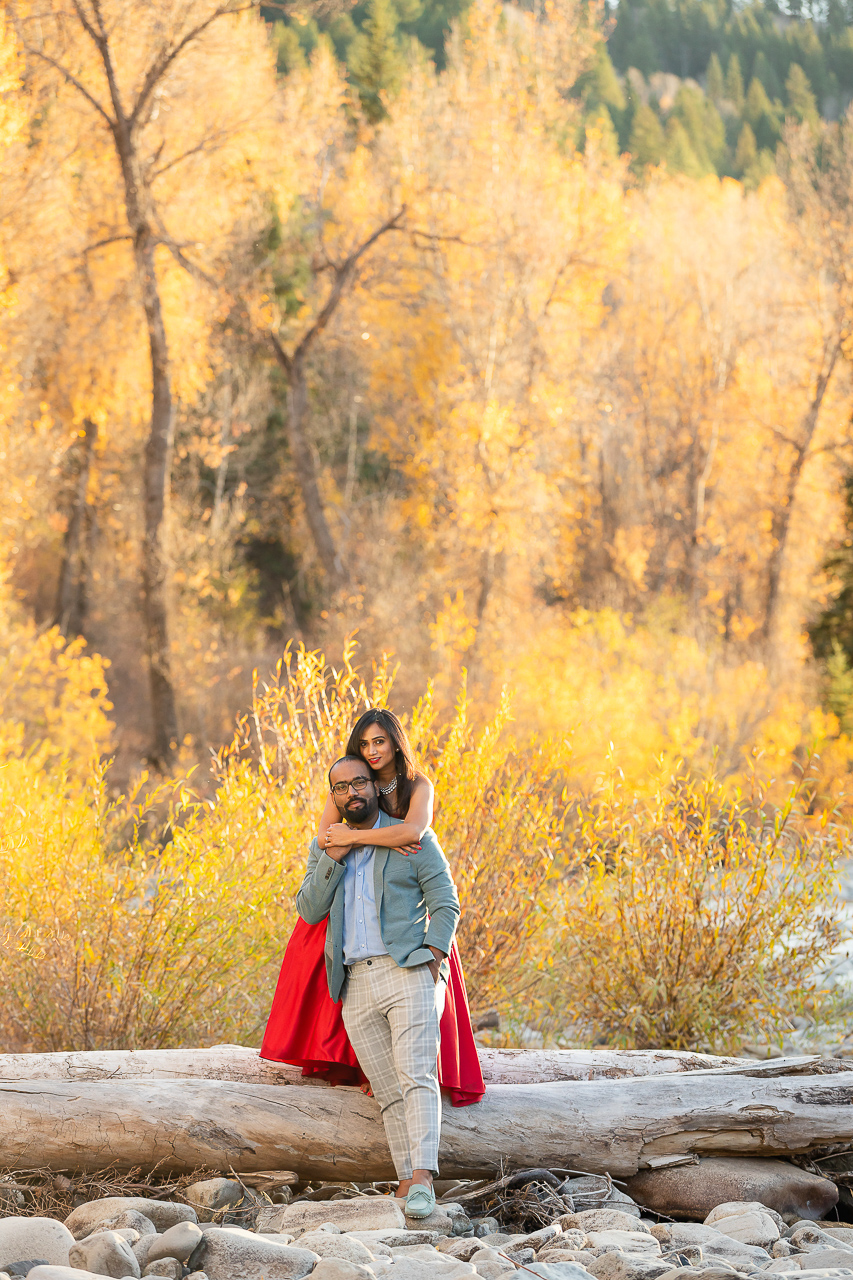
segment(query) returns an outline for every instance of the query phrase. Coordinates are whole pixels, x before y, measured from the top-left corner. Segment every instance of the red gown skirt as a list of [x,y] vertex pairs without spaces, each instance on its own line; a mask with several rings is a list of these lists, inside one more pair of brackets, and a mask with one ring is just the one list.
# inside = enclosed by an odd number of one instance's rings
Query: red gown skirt
[[[325,961],[326,920],[312,926],[299,918],[287,946],[259,1056],[301,1067],[303,1076],[321,1076],[336,1084],[359,1085],[367,1082],[347,1035],[341,1015],[341,1001],[333,1002],[329,994]],[[450,975],[440,1029],[439,1080],[454,1106],[464,1106],[479,1101],[485,1089],[472,1029],[466,990],[458,950],[454,940],[450,954]]]

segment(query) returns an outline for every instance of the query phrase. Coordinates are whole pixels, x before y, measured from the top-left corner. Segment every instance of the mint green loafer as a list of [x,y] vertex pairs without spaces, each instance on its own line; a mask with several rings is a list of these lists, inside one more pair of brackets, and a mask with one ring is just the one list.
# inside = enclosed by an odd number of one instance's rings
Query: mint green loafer
[[405,1216],[418,1219],[428,1218],[435,1210],[436,1202],[434,1188],[415,1183],[410,1188],[407,1195],[405,1205]]

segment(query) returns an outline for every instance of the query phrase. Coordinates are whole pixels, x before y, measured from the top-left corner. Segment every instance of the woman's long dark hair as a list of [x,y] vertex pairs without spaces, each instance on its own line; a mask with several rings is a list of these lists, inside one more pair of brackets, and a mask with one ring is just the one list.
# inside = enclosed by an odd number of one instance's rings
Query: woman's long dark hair
[[347,755],[363,758],[360,747],[360,741],[366,729],[375,724],[387,734],[393,746],[397,788],[387,797],[380,795],[380,806],[391,816],[405,816],[408,811],[417,771],[414,752],[399,718],[390,710],[374,708],[364,713],[354,725],[345,749]]

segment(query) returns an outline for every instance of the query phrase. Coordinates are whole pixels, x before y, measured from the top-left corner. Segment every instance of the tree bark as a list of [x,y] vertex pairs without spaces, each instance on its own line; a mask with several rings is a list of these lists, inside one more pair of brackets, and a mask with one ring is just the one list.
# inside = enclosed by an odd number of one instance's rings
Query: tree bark
[[83,633],[87,611],[90,528],[91,515],[87,500],[92,457],[97,437],[97,426],[91,419],[85,419],[82,441],[78,447],[79,469],[65,538],[63,559],[59,578],[54,623],[66,638],[74,637]]
[[[327,1083],[317,1078],[302,1076],[300,1068],[259,1058],[258,1050],[236,1045],[223,1044],[204,1049],[114,1050],[0,1055],[0,1082],[43,1079],[75,1081],[188,1078],[231,1081],[249,1084],[294,1085],[325,1088]],[[550,1051],[479,1048],[479,1056],[485,1084],[527,1084],[579,1080],[616,1079],[687,1071],[732,1068],[745,1070],[757,1067],[753,1060],[668,1050],[654,1051],[616,1050],[560,1050]],[[802,1067],[812,1067],[821,1060],[815,1055],[799,1059],[773,1059],[776,1071],[795,1062]]]
[[[466,1108],[445,1107],[440,1155],[441,1172],[448,1177],[487,1176],[504,1168],[555,1167],[623,1177],[691,1155],[729,1154],[782,1157],[827,1145],[853,1142],[853,1078],[852,1074],[757,1078],[723,1070],[627,1080],[491,1086],[482,1102]],[[352,1088],[297,1088],[202,1080],[65,1082],[44,1080],[0,1086],[0,1141],[7,1167],[95,1170],[109,1166],[183,1172],[203,1166],[240,1172],[288,1168],[308,1178],[374,1180],[394,1177],[377,1101]]]
[[287,420],[288,438],[295,471],[302,495],[306,517],[314,544],[325,573],[336,586],[343,582],[343,567],[326,516],[307,430],[308,408],[308,392],[304,353],[298,352],[291,362],[287,398]]
[[771,524],[772,547],[767,566],[767,584],[763,630],[763,637],[766,642],[772,642],[777,630],[781,579],[784,566],[792,515],[801,476],[817,426],[821,407],[835,367],[842,350],[842,339],[839,337],[826,347],[821,370],[816,383],[814,395],[803,420],[800,442],[789,442],[794,450],[794,456],[782,500],[773,513]]

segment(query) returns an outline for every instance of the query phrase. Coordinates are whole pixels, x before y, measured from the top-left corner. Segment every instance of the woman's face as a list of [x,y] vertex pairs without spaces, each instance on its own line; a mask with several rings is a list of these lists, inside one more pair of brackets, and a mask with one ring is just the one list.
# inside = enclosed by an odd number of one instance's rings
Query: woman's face
[[393,764],[394,758],[394,752],[393,745],[386,731],[379,724],[371,724],[363,733],[359,742],[359,752],[375,771],[381,771],[387,764]]

